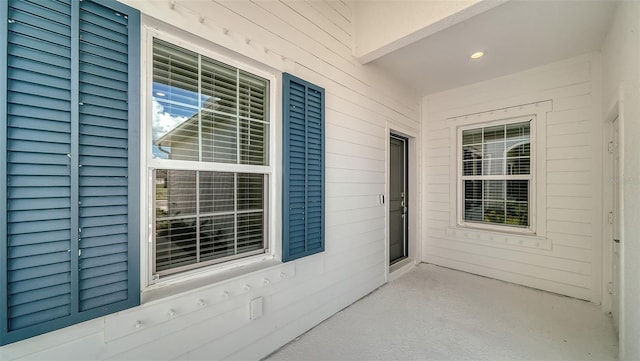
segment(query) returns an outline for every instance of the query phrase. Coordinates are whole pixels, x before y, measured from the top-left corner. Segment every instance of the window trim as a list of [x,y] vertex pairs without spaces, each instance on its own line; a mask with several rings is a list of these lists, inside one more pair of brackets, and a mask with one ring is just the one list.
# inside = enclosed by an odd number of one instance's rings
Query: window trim
[[[455,129],[456,165],[455,175],[456,193],[456,226],[465,228],[489,231],[493,231],[526,235],[536,235],[537,225],[537,213],[538,200],[537,183],[538,173],[537,164],[538,160],[537,137],[537,120],[538,116],[535,113],[530,115],[518,116],[506,118],[489,120],[482,122],[475,122],[457,126]],[[505,125],[525,122],[530,121],[530,174],[514,176],[515,179],[529,180],[529,223],[528,227],[520,227],[503,224],[468,222],[463,219],[464,200],[463,191],[463,180],[462,169],[463,165],[462,138],[462,133],[466,130],[483,128],[500,125]],[[502,180],[502,176],[497,176]]]
[[[144,292],[173,284],[186,282],[197,278],[208,277],[241,267],[276,259],[278,255],[279,234],[280,230],[275,220],[279,219],[281,212],[275,205],[280,203],[280,195],[278,188],[281,183],[281,150],[280,123],[277,116],[280,110],[277,103],[279,82],[278,71],[210,41],[182,31],[172,26],[142,15],[142,57],[143,71],[141,96],[143,101],[140,137],[141,173],[141,193],[140,200],[143,224],[147,227],[141,227],[140,290]],[[206,164],[195,161],[172,160],[170,164],[166,160],[154,159],[148,146],[152,141],[152,103],[149,99],[152,93],[153,81],[153,41],[154,37],[163,40],[269,80],[269,123],[268,166],[214,163]],[[267,175],[268,181],[265,206],[265,252],[214,264],[204,266],[159,278],[153,274],[154,253],[154,207],[152,202],[154,186],[153,171],[157,169],[212,171],[243,173],[258,173]]]

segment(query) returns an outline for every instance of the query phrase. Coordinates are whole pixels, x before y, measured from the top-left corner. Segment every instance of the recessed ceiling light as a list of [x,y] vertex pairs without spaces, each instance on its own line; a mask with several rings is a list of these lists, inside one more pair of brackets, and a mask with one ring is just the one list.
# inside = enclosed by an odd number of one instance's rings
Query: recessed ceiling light
[[479,52],[476,52],[470,55],[470,58],[473,59],[478,59],[484,56],[485,54],[485,53],[481,51],[477,51]]

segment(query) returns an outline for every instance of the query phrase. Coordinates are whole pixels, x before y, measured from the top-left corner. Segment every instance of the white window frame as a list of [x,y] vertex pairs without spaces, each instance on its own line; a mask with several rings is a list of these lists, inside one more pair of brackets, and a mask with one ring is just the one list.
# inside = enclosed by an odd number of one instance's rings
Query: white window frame
[[[455,144],[456,150],[456,180],[457,190],[456,197],[457,201],[456,212],[457,217],[456,226],[481,230],[504,232],[531,235],[536,234],[537,216],[537,180],[537,141],[536,143],[537,126],[536,115],[528,115],[526,116],[502,119],[462,125],[457,127],[456,132],[456,140]],[[529,180],[528,209],[528,217],[529,223],[528,227],[521,227],[504,224],[485,223],[477,222],[469,222],[465,221],[463,216],[464,208],[464,202],[463,183],[465,179],[463,175],[463,166],[462,135],[465,130],[484,128],[494,126],[526,122],[530,122],[530,175],[517,175],[508,177],[515,180]],[[485,176],[484,180],[503,180],[506,176]]]
[[[142,47],[141,51],[142,65],[142,122],[140,138],[140,152],[142,161],[141,178],[141,199],[142,219],[146,227],[141,227],[141,291],[148,291],[170,285],[210,276],[218,278],[226,272],[236,272],[239,267],[249,266],[252,271],[258,263],[277,259],[279,255],[279,234],[280,226],[276,223],[282,215],[277,206],[280,202],[281,170],[280,123],[277,119],[279,81],[278,72],[272,68],[258,63],[201,38],[183,32],[169,25],[164,24],[143,16]],[[268,166],[213,163],[207,164],[188,161],[171,160],[169,165],[167,160],[153,158],[150,146],[152,142],[152,104],[151,99],[153,83],[153,41],[154,37],[163,40],[269,80],[269,119]],[[154,251],[154,181],[153,169],[176,169],[244,173],[251,172],[267,174],[268,180],[265,209],[266,218],[264,231],[267,238],[266,251],[260,254],[236,259],[157,278],[153,275]]]

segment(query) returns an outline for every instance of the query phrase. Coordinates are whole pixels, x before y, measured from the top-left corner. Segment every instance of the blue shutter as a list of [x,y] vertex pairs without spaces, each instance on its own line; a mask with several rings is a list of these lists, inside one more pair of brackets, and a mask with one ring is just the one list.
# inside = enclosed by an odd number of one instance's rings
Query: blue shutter
[[71,281],[71,201],[70,158],[66,155],[71,153],[71,6],[55,7],[56,3],[34,3],[10,1],[8,5],[8,19],[2,22],[10,27],[7,34],[6,153],[6,247],[6,281],[6,304],[7,320],[3,319],[3,331],[21,330],[71,315],[72,286]]
[[[79,83],[79,165],[79,218],[80,236],[79,247],[81,252],[79,262],[80,309],[84,311],[128,300],[128,212],[129,195],[128,188],[128,133],[129,129],[128,106],[128,18],[112,9],[84,0],[80,7]],[[137,262],[132,267],[137,268]]]
[[1,166],[6,172],[0,181],[0,263],[0,317],[0,344],[9,343],[139,304],[137,187],[139,172],[137,148],[139,112],[139,49],[139,12],[113,1],[30,1],[8,0],[0,8],[2,59],[0,94],[7,96],[1,107],[0,150],[7,155]]
[[283,76],[284,144],[283,163],[283,261],[289,261],[324,251],[324,200],[325,190],[324,171],[325,167],[324,158],[324,89],[286,73]]

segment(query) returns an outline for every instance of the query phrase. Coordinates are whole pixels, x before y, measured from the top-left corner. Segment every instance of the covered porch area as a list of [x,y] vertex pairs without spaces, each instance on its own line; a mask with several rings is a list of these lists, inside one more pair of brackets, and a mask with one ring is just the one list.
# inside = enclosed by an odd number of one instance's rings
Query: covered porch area
[[398,279],[383,286],[309,331],[268,357],[267,360],[521,360],[617,360],[618,342],[611,319],[593,303],[424,263]]

